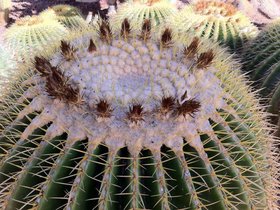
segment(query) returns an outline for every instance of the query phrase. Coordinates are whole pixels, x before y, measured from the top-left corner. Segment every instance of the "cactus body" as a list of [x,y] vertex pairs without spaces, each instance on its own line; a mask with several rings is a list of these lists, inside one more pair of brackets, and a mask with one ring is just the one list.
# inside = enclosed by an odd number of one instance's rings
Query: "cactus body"
[[79,9],[75,7],[69,5],[65,5],[61,4],[62,5],[57,5],[49,8],[41,13],[40,16],[44,17],[45,18],[56,19],[66,27],[70,29],[77,29],[82,28],[87,26],[87,24],[82,15]]
[[207,38],[211,38],[212,40],[221,42],[229,47],[233,50],[240,50],[240,48],[244,42],[256,36],[258,30],[250,21],[247,17],[238,11],[235,7],[230,4],[214,1],[201,1],[189,5],[182,9],[177,15],[170,19],[170,24],[174,26],[179,34],[183,36],[187,32],[191,32],[199,36]]
[[275,174],[276,161],[272,153],[273,138],[269,134],[267,124],[255,98],[245,83],[237,68],[238,64],[231,60],[225,52],[218,47],[190,36],[182,43],[173,38],[170,29],[165,29],[159,38],[154,37],[145,26],[139,34],[135,34],[130,30],[129,23],[125,20],[120,31],[114,35],[105,21],[100,24],[99,35],[94,38],[80,37],[61,42],[61,51],[54,54],[51,59],[36,56],[33,68],[21,72],[17,81],[11,82],[10,89],[2,99],[0,117],[0,159],[0,205],[8,210],[21,209],[39,209],[50,210],[62,208],[69,209],[163,209],[275,209],[277,201]]
[[127,19],[130,23],[133,30],[140,30],[145,20],[148,19],[150,20],[152,28],[154,28],[166,22],[166,20],[177,12],[175,5],[167,1],[133,1],[126,3],[120,4],[116,14],[113,14],[110,19],[113,31],[119,29],[124,19]]
[[37,16],[27,16],[18,20],[9,28],[7,30],[4,35],[4,41],[7,46],[16,52],[16,56],[18,60],[30,61],[35,55],[46,54],[51,53],[47,51],[52,46],[59,46],[60,40],[69,33],[65,27],[55,20],[47,19]]
[[244,71],[249,73],[253,82],[255,82],[255,86],[262,89],[260,92],[261,95],[266,98],[270,98],[270,105],[269,110],[274,114],[279,114],[279,108],[280,102],[279,98],[280,90],[280,75],[279,71],[280,61],[280,45],[278,40],[280,32],[280,28],[279,19],[273,22],[269,25],[253,40],[245,47],[245,50],[243,55]]
[[2,89],[4,88],[5,84],[10,76],[11,76],[13,69],[17,68],[16,67],[16,62],[14,59],[14,53],[9,49],[5,46],[4,45],[0,46],[0,95],[4,94]]

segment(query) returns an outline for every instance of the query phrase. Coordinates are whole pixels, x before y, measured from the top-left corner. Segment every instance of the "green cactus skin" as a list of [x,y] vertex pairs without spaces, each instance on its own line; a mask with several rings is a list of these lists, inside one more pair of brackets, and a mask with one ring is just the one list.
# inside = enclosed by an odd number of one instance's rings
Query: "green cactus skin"
[[175,15],[178,11],[175,5],[167,1],[161,0],[155,0],[145,1],[139,0],[141,1],[132,1],[125,3],[119,5],[116,14],[110,15],[110,21],[112,26],[112,30],[114,31],[119,29],[124,19],[127,19],[131,24],[132,30],[141,30],[143,23],[146,19],[149,19],[151,24],[152,28],[157,28],[155,27],[164,24],[167,19],[173,15]]
[[10,27],[6,31],[4,35],[4,43],[11,49],[16,53],[16,60],[23,60],[27,62],[35,56],[45,54],[43,55],[53,54],[48,50],[53,46],[59,46],[61,39],[66,36],[69,32],[65,27],[55,20],[47,19],[37,16],[27,16],[18,20]]
[[263,97],[269,98],[270,108],[269,106],[269,111],[274,114],[279,114],[279,108],[280,102],[279,98],[280,92],[280,75],[279,71],[280,67],[280,55],[279,53],[280,49],[280,45],[278,39],[280,30],[279,23],[279,19],[270,24],[253,40],[244,48],[243,59],[243,68],[245,72],[249,72],[250,77],[252,81],[254,81],[255,86],[262,89],[259,94]]
[[239,51],[245,42],[253,38],[257,35],[258,30],[250,21],[247,17],[240,12],[235,7],[230,4],[214,1],[199,1],[185,7],[178,13],[173,17],[171,17],[169,22],[173,27],[177,29],[177,33],[184,36],[186,32],[190,32],[195,34],[201,37],[209,38],[215,41],[218,41],[227,46],[233,51]]
[[103,209],[107,210],[142,209],[166,210],[171,209],[241,209],[277,209],[277,160],[273,153],[274,139],[270,134],[269,126],[264,119],[266,115],[262,110],[238,69],[238,65],[225,51],[214,44],[188,36],[183,43],[173,38],[169,28],[152,35],[145,26],[139,35],[130,30],[127,19],[118,33],[112,33],[105,21],[100,26],[98,36],[84,36],[80,34],[61,44],[61,51],[54,54],[50,60],[35,57],[34,66],[19,72],[18,80],[10,82],[10,88],[1,99],[0,116],[0,206],[7,210],[24,209],[52,210],[57,209]]
[[49,8],[46,10],[40,13],[40,16],[47,18],[53,19],[54,18],[58,20],[60,22],[66,27],[70,29],[77,29],[88,26],[87,25],[87,24],[82,15],[82,14],[78,8],[68,5],[60,4]]

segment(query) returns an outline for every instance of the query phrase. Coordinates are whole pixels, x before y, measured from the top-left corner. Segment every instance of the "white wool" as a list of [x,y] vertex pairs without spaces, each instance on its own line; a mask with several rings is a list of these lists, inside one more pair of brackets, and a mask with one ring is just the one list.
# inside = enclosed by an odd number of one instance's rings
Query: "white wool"
[[[21,136],[22,140],[27,138],[35,129],[49,123],[53,123],[47,129],[45,138],[52,138],[65,132],[69,133],[67,141],[71,144],[76,141],[88,138],[89,144],[93,148],[102,141],[113,151],[126,145],[131,153],[136,155],[143,147],[148,148],[152,151],[158,151],[158,148],[164,144],[178,151],[182,148],[183,138],[200,153],[204,147],[199,136],[199,132],[211,132],[211,126],[208,121],[209,118],[217,119],[217,109],[226,109],[225,94],[218,78],[214,75],[215,69],[211,68],[190,70],[192,61],[182,62],[183,52],[174,53],[169,49],[160,49],[156,44],[151,42],[145,43],[139,40],[124,41],[120,40],[114,40],[111,45],[105,46],[103,42],[97,43],[97,52],[91,54],[85,50],[78,50],[76,61],[63,62],[56,57],[51,64],[59,64],[60,68],[73,84],[79,86],[85,102],[81,105],[66,104],[62,101],[49,97],[45,91],[43,82],[37,82],[43,79],[39,77],[32,77],[36,85],[25,92],[24,97],[34,97],[31,103],[18,116],[18,120],[26,115],[35,111],[42,112],[34,119]],[[177,118],[171,115],[161,116],[157,111],[163,97],[174,97],[182,103],[186,100],[193,98],[201,104],[200,110],[191,116]],[[144,108],[144,120],[137,125],[127,120],[127,112],[134,103],[140,103]],[[95,106],[99,100],[107,100],[113,110],[111,118],[107,119],[96,117]],[[181,100],[181,97],[187,92],[186,98]]]

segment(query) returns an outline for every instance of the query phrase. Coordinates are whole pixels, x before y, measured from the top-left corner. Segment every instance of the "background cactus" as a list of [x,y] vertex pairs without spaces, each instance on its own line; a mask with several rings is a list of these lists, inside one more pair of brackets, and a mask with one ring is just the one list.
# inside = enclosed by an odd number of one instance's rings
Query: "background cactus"
[[58,22],[56,20],[43,18],[38,16],[26,16],[26,17],[19,19],[10,27],[6,31],[4,35],[4,43],[11,49],[16,53],[17,61],[22,59],[27,62],[31,59],[36,55],[42,54],[46,55],[52,52],[47,51],[52,48],[49,46],[59,46],[60,40],[68,34],[68,32],[66,28]]
[[66,27],[70,29],[77,29],[85,27],[88,25],[82,15],[81,11],[77,8],[73,6],[60,4],[61,5],[56,5],[52,7],[49,8],[41,13],[40,16],[47,18],[53,19],[54,18],[58,20],[60,22]]
[[174,26],[177,30],[176,32],[181,35],[183,35],[187,32],[191,32],[199,36],[207,38],[211,38],[212,40],[219,41],[224,44],[228,46],[233,50],[239,50],[243,43],[248,40],[256,36],[258,30],[250,21],[247,17],[240,12],[235,7],[230,4],[216,1],[199,1],[187,6],[174,16],[170,18],[170,24]]
[[134,33],[126,19],[118,33],[112,33],[107,21],[100,24],[98,37],[93,38],[81,37],[61,42],[61,50],[53,55],[51,60],[41,57],[35,57],[34,68],[20,71],[17,81],[11,81],[10,88],[1,99],[0,118],[0,159],[0,205],[8,210],[33,208],[46,210],[62,208],[69,209],[227,209],[276,209],[277,197],[275,172],[277,173],[276,160],[272,153],[274,141],[257,100],[246,85],[238,69],[238,64],[230,59],[228,54],[217,46],[190,36],[182,43],[173,38],[171,29],[166,29],[161,32],[159,38],[155,38],[150,27],[143,27],[139,34]]
[[162,0],[162,1],[158,0],[154,1],[153,0],[145,1],[142,0],[138,1],[132,1],[118,5],[118,9],[116,14],[111,15],[110,21],[112,26],[113,31],[119,29],[125,18],[131,23],[131,28],[137,30],[141,30],[142,25],[145,20],[149,19],[152,28],[166,22],[166,19],[173,15],[178,11],[175,5],[167,1]]
[[[279,98],[280,88],[280,75],[279,71],[280,61],[280,46],[279,42],[280,26],[280,19],[273,22],[266,27],[260,34],[245,47],[245,50],[243,55],[244,71],[249,73],[250,77],[254,82],[255,86],[262,89],[260,93],[262,97],[269,98],[270,106],[268,110],[274,114],[279,114],[279,108],[280,102]],[[277,119],[274,120],[276,123]]]
[[8,79],[9,78],[10,78],[12,74],[12,70],[16,68],[16,63],[14,59],[14,53],[4,45],[1,45],[0,48],[0,95],[4,94],[3,93],[3,89]]

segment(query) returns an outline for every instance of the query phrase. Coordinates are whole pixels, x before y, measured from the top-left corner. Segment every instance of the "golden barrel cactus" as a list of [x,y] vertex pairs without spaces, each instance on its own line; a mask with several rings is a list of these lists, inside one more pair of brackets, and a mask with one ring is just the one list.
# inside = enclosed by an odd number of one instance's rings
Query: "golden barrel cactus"
[[277,161],[273,151],[274,140],[270,133],[270,127],[265,120],[265,116],[254,95],[246,84],[238,68],[238,63],[232,61],[222,48],[189,35],[183,42],[173,38],[171,29],[167,28],[159,32],[159,37],[151,33],[152,29],[143,26],[141,31],[136,34],[131,30],[130,22],[125,18],[119,31],[112,32],[107,22],[103,21],[99,28],[98,36],[78,36],[61,42],[61,50],[49,57],[35,57],[33,66],[20,72],[17,80],[10,81],[10,88],[1,99],[0,114],[0,205],[8,210],[21,209],[40,209],[45,210],[62,209],[160,209],[220,209],[275,209],[277,205]]

